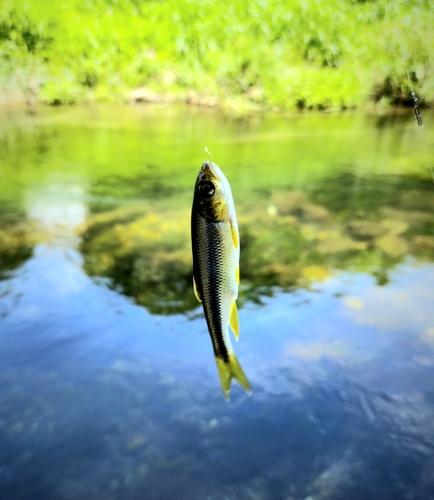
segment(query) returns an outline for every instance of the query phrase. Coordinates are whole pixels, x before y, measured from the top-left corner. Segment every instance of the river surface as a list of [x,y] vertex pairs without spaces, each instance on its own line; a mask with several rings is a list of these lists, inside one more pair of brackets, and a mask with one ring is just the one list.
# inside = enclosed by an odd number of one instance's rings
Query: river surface
[[[393,114],[314,114],[235,116],[181,106],[42,108],[33,116],[22,110],[1,110],[0,133],[0,499],[11,500],[275,500],[434,500],[434,184],[430,168],[434,152],[433,113],[424,111],[424,129],[417,128],[411,110]],[[234,382],[229,403],[222,396],[205,319],[191,287],[190,212],[195,178],[206,156],[204,141],[231,183],[241,234],[240,337],[234,348],[253,389],[249,397]]]

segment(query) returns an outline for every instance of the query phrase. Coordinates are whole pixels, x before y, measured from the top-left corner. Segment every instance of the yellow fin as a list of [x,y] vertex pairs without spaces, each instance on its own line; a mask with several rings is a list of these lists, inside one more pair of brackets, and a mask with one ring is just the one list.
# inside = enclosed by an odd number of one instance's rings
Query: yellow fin
[[237,307],[235,301],[231,305],[230,321],[229,323],[237,341],[238,341],[239,335],[239,327],[238,314]]
[[193,286],[195,295],[199,302],[202,302],[200,295],[197,289],[196,283],[193,275]]
[[237,267],[235,272],[235,276],[237,285],[239,285],[240,281],[240,274],[239,267]]
[[230,354],[228,362],[226,362],[222,359],[216,357],[216,361],[221,387],[226,401],[228,401],[230,397],[231,381],[234,378],[247,394],[251,394],[251,389],[250,384],[242,368],[234,354]]
[[239,236],[236,228],[233,223],[232,218],[230,221],[231,232],[234,245],[237,250],[239,247]]

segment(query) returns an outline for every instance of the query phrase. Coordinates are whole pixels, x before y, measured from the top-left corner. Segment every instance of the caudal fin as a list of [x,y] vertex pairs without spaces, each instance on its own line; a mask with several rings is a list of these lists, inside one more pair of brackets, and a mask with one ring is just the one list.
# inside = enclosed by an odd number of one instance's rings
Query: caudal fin
[[229,354],[229,359],[228,361],[215,357],[220,381],[223,393],[226,400],[229,400],[232,379],[234,378],[240,386],[244,389],[247,394],[251,394],[251,389],[250,384],[242,368],[234,354]]

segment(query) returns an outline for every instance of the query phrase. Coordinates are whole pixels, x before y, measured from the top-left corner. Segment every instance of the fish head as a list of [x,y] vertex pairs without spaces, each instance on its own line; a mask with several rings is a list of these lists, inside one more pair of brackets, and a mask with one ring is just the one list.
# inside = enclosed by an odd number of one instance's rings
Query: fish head
[[193,203],[193,209],[197,211],[203,217],[214,222],[230,221],[233,204],[231,189],[228,181],[220,168],[213,162],[207,160],[202,166],[197,178],[195,188]]

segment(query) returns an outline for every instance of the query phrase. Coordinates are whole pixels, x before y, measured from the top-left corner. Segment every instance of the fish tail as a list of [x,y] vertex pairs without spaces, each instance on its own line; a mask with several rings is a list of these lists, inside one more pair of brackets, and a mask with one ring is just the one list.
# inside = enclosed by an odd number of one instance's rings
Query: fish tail
[[218,357],[215,357],[222,390],[226,401],[228,401],[230,396],[231,381],[234,378],[240,386],[244,389],[247,394],[251,394],[251,389],[250,384],[242,368],[234,354],[229,354],[229,359],[226,361]]

